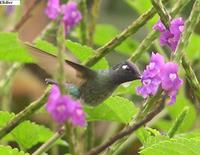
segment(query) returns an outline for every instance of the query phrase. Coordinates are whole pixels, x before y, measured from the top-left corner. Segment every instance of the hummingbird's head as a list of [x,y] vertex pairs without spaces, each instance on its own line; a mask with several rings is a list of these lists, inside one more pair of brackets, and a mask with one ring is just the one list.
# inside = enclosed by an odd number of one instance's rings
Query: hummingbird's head
[[137,66],[131,62],[127,60],[127,61],[121,63],[114,66],[111,70],[111,72],[112,80],[118,84],[121,84],[122,83],[131,81],[136,80],[141,78],[141,75]]

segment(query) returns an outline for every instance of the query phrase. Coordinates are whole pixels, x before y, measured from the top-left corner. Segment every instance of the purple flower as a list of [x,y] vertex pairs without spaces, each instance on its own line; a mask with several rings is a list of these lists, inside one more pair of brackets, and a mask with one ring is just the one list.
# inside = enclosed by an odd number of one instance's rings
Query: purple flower
[[78,23],[79,23],[82,18],[81,14],[77,8],[77,4],[76,3],[71,1],[72,2],[68,2],[67,4],[62,5],[61,9],[64,15],[63,17],[63,21],[65,26],[65,30],[67,34],[71,29],[72,28]]
[[65,29],[66,34],[70,32],[70,31],[75,25],[79,23],[82,18],[80,11],[78,10],[77,3],[72,1],[70,1],[66,4],[60,5],[59,0],[48,0],[47,9],[46,7],[45,12],[50,19],[55,20],[59,15],[63,15],[62,22],[64,23]]
[[164,57],[157,53],[157,54],[152,53],[150,64],[146,66],[146,68],[143,73],[141,78],[142,86],[137,87],[136,90],[137,94],[141,95],[145,98],[149,96],[150,95],[155,95],[159,87],[160,86],[166,93],[170,98],[170,100],[169,104],[173,104],[176,100],[176,95],[182,83],[182,81],[178,76],[178,65],[172,62],[170,62],[164,63]]
[[180,17],[181,18],[174,19],[171,21],[170,30],[170,31],[175,37],[180,38],[180,36],[184,29],[184,20]]
[[152,52],[151,60],[149,64],[149,65],[146,66],[146,69],[145,69],[141,78],[142,86],[136,88],[136,92],[141,95],[145,98],[149,96],[150,95],[155,95],[159,86],[161,82],[160,75],[160,69],[164,64],[164,57],[161,55],[157,53],[156,54]]
[[79,125],[81,126],[85,126],[86,122],[85,121],[85,113],[83,111],[81,104],[77,102],[75,102],[72,106],[71,104],[70,110],[72,114],[71,117],[72,124],[75,126]]
[[62,95],[58,87],[59,86],[53,85],[46,105],[46,109],[51,115],[54,120],[60,124],[62,124],[68,120],[70,120],[74,126],[78,126],[77,125],[81,126],[85,126],[86,124],[85,118],[85,114],[83,111],[81,104],[77,101],[73,100],[71,97],[64,95]]
[[138,95],[142,95],[144,99],[145,98],[146,98],[150,95],[155,95],[159,86],[160,82],[161,84],[160,79],[152,78],[143,76],[141,80],[142,84],[143,85],[138,87],[137,86],[136,91]]
[[60,4],[59,0],[48,0],[47,6],[45,10],[46,15],[51,19],[54,20],[57,18],[60,13]]
[[151,64],[147,65],[146,69],[144,73],[144,74],[148,74],[150,77],[154,77],[159,74],[160,70],[160,69],[164,64],[164,57],[158,53],[156,53],[156,54],[152,52],[150,63]]
[[172,62],[169,62],[165,64],[162,69],[161,72],[162,89],[165,90],[170,97],[171,100],[169,104],[171,104],[175,102],[176,98],[176,94],[182,83],[182,81],[178,76],[178,65]]
[[153,26],[153,29],[156,30],[160,31],[161,35],[160,36],[160,43],[163,47],[163,45],[167,45],[174,51],[175,51],[177,46],[180,39],[181,33],[183,32],[184,26],[184,20],[181,18],[175,18],[177,19],[173,19],[170,24],[169,30],[165,28],[165,27],[160,20]]

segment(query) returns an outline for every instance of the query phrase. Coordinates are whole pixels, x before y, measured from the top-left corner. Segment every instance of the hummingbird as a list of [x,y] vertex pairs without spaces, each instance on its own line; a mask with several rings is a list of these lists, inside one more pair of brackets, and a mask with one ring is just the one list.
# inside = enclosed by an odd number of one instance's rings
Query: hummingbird
[[[66,81],[65,85],[68,89],[69,93],[74,97],[82,100],[85,104],[96,105],[101,103],[110,96],[111,96],[114,91],[120,84],[131,81],[140,79],[141,76],[138,67],[134,64],[131,61],[127,60],[116,65],[109,69],[101,70],[93,70],[87,67],[77,63],[65,59],[64,68],[66,75]],[[37,65],[51,74],[56,72],[57,68],[56,66],[57,62],[57,58],[55,55],[47,53],[47,52],[40,49],[30,44],[26,44],[30,52],[36,60]],[[57,82],[47,78],[46,82],[50,84],[57,84]]]

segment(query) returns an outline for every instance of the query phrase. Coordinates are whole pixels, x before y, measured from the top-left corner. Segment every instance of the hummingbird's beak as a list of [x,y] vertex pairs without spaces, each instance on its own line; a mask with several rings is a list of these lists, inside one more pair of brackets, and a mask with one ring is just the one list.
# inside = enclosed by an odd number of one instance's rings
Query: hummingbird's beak
[[142,78],[142,74],[141,76],[139,69],[136,67],[135,66],[134,72],[135,76],[135,80],[138,80]]
[[143,76],[139,73],[141,72],[137,72],[136,79],[141,79],[142,77]]
[[135,80],[140,79],[141,79],[142,75],[141,76],[140,71],[138,67],[130,61],[128,60],[126,61],[132,71],[132,72],[135,76]]

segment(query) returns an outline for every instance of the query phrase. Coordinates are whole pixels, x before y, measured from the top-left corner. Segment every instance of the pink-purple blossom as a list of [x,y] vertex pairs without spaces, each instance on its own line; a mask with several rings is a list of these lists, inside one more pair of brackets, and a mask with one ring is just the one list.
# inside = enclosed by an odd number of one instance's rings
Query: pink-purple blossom
[[182,33],[184,29],[184,21],[181,17],[179,18],[173,19],[170,24],[170,25],[169,29],[166,28],[163,23],[159,20],[153,27],[154,30],[156,30],[160,31],[160,42],[161,46],[166,45],[167,45],[173,50],[171,51],[175,51],[179,41]]
[[45,10],[46,15],[51,19],[54,20],[60,15],[63,15],[62,22],[64,23],[65,29],[66,34],[70,32],[70,31],[75,25],[79,23],[82,18],[80,11],[78,10],[77,3],[72,1],[70,1],[66,4],[60,4],[60,0],[48,0],[47,6]]
[[171,104],[175,102],[176,98],[176,94],[180,87],[182,83],[182,80],[179,78],[178,73],[178,65],[172,62],[167,62],[163,67],[161,71],[161,77],[160,75],[162,83],[161,86],[162,84],[162,89],[166,91],[164,92],[167,92],[168,96],[170,96],[170,100],[171,99],[169,104]]
[[136,90],[137,94],[141,95],[145,98],[151,95],[155,95],[159,87],[161,86],[161,87],[166,93],[170,98],[170,100],[169,104],[173,104],[176,100],[176,95],[182,83],[182,80],[179,78],[178,73],[178,66],[177,64],[173,62],[169,62],[165,63],[164,61],[164,57],[161,55],[157,53],[152,53],[151,60],[149,64],[149,65],[146,66],[146,68],[143,73],[141,78],[142,86],[137,87]]
[[77,7],[77,3],[73,2],[68,2],[68,3],[61,6],[62,13],[64,14],[63,19],[63,20],[65,27],[65,31],[68,32],[78,23],[79,23],[82,18],[80,11],[78,11]]
[[71,123],[75,126],[79,125],[80,126],[84,126],[86,125],[85,114],[81,105],[79,101],[77,101],[73,100],[70,96],[64,95],[62,95],[57,85],[53,85],[49,95],[48,100],[46,106],[46,110],[50,113],[52,117],[57,123],[62,124],[66,122],[67,121],[71,121]]
[[53,20],[55,20],[59,15],[61,10],[60,9],[60,0],[48,0],[47,5],[46,9],[45,7],[45,12],[48,17]]
[[143,73],[141,80],[142,84],[142,86],[136,88],[138,94],[140,94],[145,98],[149,96],[150,95],[155,95],[159,86],[161,82],[160,75],[159,77],[161,67],[164,65],[164,57],[159,54],[152,53],[151,60],[149,64],[149,65],[146,66],[146,68]]

